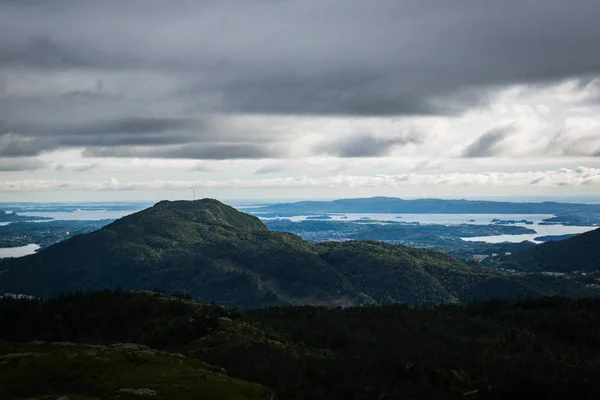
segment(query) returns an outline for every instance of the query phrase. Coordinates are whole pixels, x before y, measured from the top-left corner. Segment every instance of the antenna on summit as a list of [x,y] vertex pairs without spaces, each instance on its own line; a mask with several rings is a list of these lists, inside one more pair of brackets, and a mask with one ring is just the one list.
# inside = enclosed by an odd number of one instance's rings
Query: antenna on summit
[[195,200],[195,190],[193,190],[193,200]]

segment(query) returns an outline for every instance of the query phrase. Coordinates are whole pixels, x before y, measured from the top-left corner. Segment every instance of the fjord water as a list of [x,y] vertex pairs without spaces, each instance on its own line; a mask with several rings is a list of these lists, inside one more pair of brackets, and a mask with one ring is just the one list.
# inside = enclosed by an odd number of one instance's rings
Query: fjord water
[[0,248],[0,258],[17,257],[22,257],[27,255],[34,254],[36,250],[37,250],[41,247],[36,244],[27,244],[29,245],[19,247],[5,248]]
[[50,217],[56,220],[94,220],[113,219],[117,219],[138,211],[140,210],[113,210],[108,209],[104,210],[81,210],[69,212],[62,211],[40,212],[19,212],[19,215],[28,216]]
[[[344,214],[327,214],[331,220],[349,222],[367,219],[384,222],[388,221],[399,222],[418,222],[422,224],[431,224],[452,225],[463,224],[484,225],[493,224],[492,219],[517,221],[524,220],[533,222],[533,224],[516,223],[512,226],[522,226],[536,231],[537,233],[517,235],[500,235],[476,237],[460,238],[466,241],[475,241],[493,243],[509,242],[518,243],[524,241],[538,242],[533,239],[540,236],[574,234],[584,233],[599,228],[595,226],[539,225],[544,220],[553,217],[553,214],[396,214],[374,213],[348,213]],[[297,222],[306,220],[309,215],[300,215],[285,218]],[[256,217],[261,217],[260,213],[255,213]],[[277,218],[262,218],[266,220],[271,220]]]

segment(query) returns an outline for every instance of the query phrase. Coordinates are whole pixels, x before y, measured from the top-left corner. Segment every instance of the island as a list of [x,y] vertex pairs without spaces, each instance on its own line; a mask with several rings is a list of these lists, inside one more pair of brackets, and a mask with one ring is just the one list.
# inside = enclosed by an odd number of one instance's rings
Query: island
[[309,220],[331,220],[332,218],[331,216],[327,215],[318,215],[314,216],[307,216],[306,219]]
[[520,224],[533,225],[533,221],[524,220],[507,220],[493,219],[491,222],[495,224],[504,225]]
[[600,213],[570,213],[568,214],[563,214],[559,215],[543,220],[539,225],[553,225],[576,226],[600,226]]
[[0,222],[15,222],[30,221],[34,221],[51,220],[54,219],[49,217],[33,216],[23,216],[13,212],[8,212],[0,209]]

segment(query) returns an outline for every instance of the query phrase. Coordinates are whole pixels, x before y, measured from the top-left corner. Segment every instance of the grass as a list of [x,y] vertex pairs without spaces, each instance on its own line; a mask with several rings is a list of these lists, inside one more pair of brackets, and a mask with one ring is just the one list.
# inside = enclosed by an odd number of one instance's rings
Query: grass
[[[72,345],[45,343],[41,344],[11,344],[0,342],[0,399],[16,399],[56,400],[63,396],[70,400],[111,399],[122,400],[148,398],[155,400],[218,399],[262,399],[271,397],[271,391],[259,385],[223,376],[208,370],[207,365],[197,360],[177,355],[149,350],[136,350],[99,346]],[[120,390],[127,389],[151,389],[155,394],[142,396]]]

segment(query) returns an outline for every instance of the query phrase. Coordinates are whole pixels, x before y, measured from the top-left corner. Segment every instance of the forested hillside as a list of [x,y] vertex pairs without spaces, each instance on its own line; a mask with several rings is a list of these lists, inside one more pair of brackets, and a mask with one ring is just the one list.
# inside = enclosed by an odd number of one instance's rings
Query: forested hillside
[[312,244],[291,233],[269,231],[258,218],[243,213],[215,200],[206,199],[195,201],[161,202],[150,208],[120,219],[95,232],[76,236],[27,257],[0,260],[0,292],[14,292],[46,297],[72,290],[127,289],[153,289],[159,287],[169,291],[185,291],[202,300],[236,308],[254,308],[267,306],[299,304],[341,306],[403,302],[414,305],[463,302],[467,300],[499,297],[557,295],[580,297],[598,295],[598,291],[590,289],[579,283],[557,278],[543,277],[522,277],[489,270],[475,269],[441,252],[375,242],[358,241]]
[[566,272],[575,271],[592,272],[600,270],[600,228],[593,231],[577,235],[569,239],[544,243],[534,248],[516,253],[510,256],[503,257],[501,261],[503,266],[520,271],[533,272],[543,271],[558,272]]
[[[5,360],[0,395],[20,388],[22,396],[47,382],[53,393],[73,394],[93,382],[85,371],[73,369],[76,362],[94,371],[88,363],[89,353],[106,358],[105,365],[121,374],[137,365],[136,371],[155,371],[153,363],[162,363],[163,372],[155,382],[152,376],[114,375],[118,388],[128,387],[122,376],[151,390],[164,391],[169,378],[177,386],[194,367],[196,376],[207,375],[209,384],[220,379],[213,373],[229,376],[259,383],[274,390],[279,399],[396,399],[400,398],[439,399],[533,399],[596,398],[600,385],[597,377],[600,371],[600,300],[552,298],[517,300],[495,300],[463,306],[455,305],[411,309],[405,305],[341,308],[309,307],[281,307],[239,312],[195,301],[182,294],[174,297],[159,293],[106,291],[87,294],[75,293],[44,301],[0,300],[0,340],[23,344],[0,344],[0,359]],[[179,352],[208,364],[185,362],[179,367],[169,367],[170,358],[161,361],[162,353],[148,354],[135,350],[129,355],[111,347],[97,349],[66,347],[54,369],[68,368],[70,379],[50,381],[53,373],[43,357],[22,360],[6,357],[17,352],[38,353],[30,341],[66,341],[108,346],[113,343],[134,342],[162,351]],[[17,365],[36,367],[38,379],[25,388],[22,379],[14,379]],[[252,385],[254,392],[268,395],[268,391]]]

